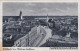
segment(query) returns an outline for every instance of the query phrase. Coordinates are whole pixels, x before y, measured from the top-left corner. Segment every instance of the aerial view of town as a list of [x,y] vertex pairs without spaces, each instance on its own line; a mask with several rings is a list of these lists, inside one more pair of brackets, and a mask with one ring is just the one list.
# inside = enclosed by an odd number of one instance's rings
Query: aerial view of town
[[[2,32],[3,30],[2,34],[3,40],[2,39],[3,43],[3,47],[78,47],[78,22],[77,7],[77,3],[62,3],[64,4],[58,3],[3,3],[3,21],[2,28],[3,26]],[[28,10],[28,9],[32,9],[33,10]],[[41,9],[42,11],[39,10]],[[43,8],[44,7],[46,8]],[[61,9],[63,10],[60,10]]]

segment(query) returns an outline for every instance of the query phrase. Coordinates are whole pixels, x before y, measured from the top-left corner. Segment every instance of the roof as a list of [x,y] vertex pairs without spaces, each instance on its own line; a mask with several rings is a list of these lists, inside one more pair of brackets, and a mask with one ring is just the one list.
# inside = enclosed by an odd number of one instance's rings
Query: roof
[[74,39],[71,38],[61,37],[58,35],[53,35],[52,38],[49,38],[48,41],[55,42],[63,43],[67,43],[76,44],[78,41]]
[[12,26],[7,26],[6,29],[11,28],[21,28],[21,26],[19,25],[10,25]]
[[8,20],[6,19],[12,18],[16,20],[17,20],[21,17],[19,16],[3,16],[3,20]]

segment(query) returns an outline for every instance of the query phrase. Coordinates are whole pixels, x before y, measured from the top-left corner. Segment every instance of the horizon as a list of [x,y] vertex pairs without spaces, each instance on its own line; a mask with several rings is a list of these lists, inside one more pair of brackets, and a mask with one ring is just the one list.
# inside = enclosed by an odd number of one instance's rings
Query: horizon
[[[63,16],[78,16],[76,15],[60,15]],[[33,15],[36,16],[48,16],[46,15]],[[60,16],[58,15],[49,15],[52,16]],[[30,16],[34,16],[32,15],[27,15]],[[12,14],[12,16],[13,16],[13,15]]]

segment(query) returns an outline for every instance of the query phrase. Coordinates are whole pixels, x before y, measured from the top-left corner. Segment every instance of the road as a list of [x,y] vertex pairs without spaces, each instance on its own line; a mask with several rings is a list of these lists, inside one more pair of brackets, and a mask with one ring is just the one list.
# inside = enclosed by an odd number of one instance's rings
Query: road
[[39,41],[37,45],[36,46],[37,48],[45,37],[46,36],[46,32],[41,26],[40,29],[41,33],[39,34],[42,34],[38,37],[40,37],[40,41],[38,40]]
[[42,27],[44,26],[38,26],[37,28],[38,36],[34,41],[32,45],[30,46],[35,47],[39,47],[46,42],[47,39],[52,36],[51,31],[52,30],[47,27],[48,26],[44,27],[46,26]]
[[38,46],[40,46],[45,43],[48,38],[52,36],[51,32],[52,30],[50,28],[41,26],[46,32],[45,38],[43,34],[43,38],[44,37],[41,42]]
[[[31,44],[31,47],[36,47],[41,43],[44,38],[46,34],[46,31],[40,26],[38,26],[37,29],[37,36],[33,42],[33,44]],[[33,31],[34,31],[34,30],[33,29]]]

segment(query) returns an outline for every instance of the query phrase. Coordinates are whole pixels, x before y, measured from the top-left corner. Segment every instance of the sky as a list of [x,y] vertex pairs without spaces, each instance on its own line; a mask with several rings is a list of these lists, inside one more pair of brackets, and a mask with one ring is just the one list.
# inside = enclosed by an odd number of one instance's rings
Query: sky
[[36,16],[34,15],[38,16],[43,15],[41,16],[46,16],[47,14],[51,16],[67,16],[65,15],[72,16],[77,16],[78,14],[78,4],[76,3],[41,3],[33,2],[35,3],[31,2],[4,2],[3,5],[3,16],[18,16],[20,12],[21,11],[22,11],[22,15],[25,16]]

